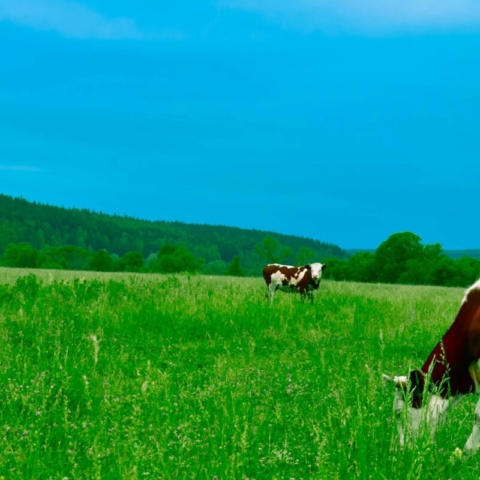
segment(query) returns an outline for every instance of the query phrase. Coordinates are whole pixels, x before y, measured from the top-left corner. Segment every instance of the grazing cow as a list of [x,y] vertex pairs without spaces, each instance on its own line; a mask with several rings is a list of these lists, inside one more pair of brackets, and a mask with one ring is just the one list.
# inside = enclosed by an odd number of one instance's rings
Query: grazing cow
[[[422,430],[421,425],[429,429],[430,437],[434,437],[436,428],[444,424],[448,411],[468,394],[473,393],[480,395],[480,279],[467,290],[457,315],[452,325],[432,351],[421,369],[411,371],[408,376],[397,376],[393,378],[383,375],[384,381],[394,383],[396,387],[394,407],[397,418],[397,425],[400,438],[400,444],[404,446],[406,434],[417,437]],[[473,430],[464,447],[467,452],[473,452],[478,448],[480,441],[480,401],[476,404]]]
[[301,267],[289,266],[277,264],[270,264],[265,266],[263,270],[263,274],[267,287],[267,293],[266,298],[272,303],[276,289],[288,292],[299,292],[303,301],[307,295],[312,302],[320,284],[322,272],[327,266],[320,263],[313,263]]

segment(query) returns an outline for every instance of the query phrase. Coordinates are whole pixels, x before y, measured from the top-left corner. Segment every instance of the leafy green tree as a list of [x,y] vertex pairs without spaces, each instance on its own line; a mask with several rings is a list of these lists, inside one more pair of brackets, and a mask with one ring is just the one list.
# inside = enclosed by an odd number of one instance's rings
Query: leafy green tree
[[156,271],[157,264],[158,258],[158,254],[156,253],[150,253],[146,259],[145,262],[145,267],[147,271]]
[[469,286],[473,284],[480,276],[480,261],[476,259],[467,256],[463,256],[458,259],[454,261],[457,267],[457,276],[455,286],[459,286],[464,288]]
[[[375,256],[371,252],[365,251],[357,252],[346,261],[346,279],[358,282],[371,282],[375,281],[377,277],[375,269]],[[327,272],[330,268],[330,265],[328,265]]]
[[23,268],[35,268],[37,259],[38,252],[29,242],[24,242],[19,244],[14,244],[12,243],[8,245],[3,255],[2,260],[3,265],[10,267]]
[[64,259],[60,259],[58,253],[58,247],[51,247],[47,246],[39,251],[37,256],[36,265],[37,268],[48,269],[53,269],[60,270],[64,269],[66,265],[66,261]]
[[118,262],[118,266],[120,271],[131,272],[140,272],[144,265],[144,261],[141,252],[127,252]]
[[232,261],[228,266],[227,270],[226,271],[226,275],[232,276],[236,276],[241,277],[245,275],[245,273],[241,265],[241,261],[240,256],[235,256]]
[[254,245],[254,250],[257,255],[265,261],[269,263],[280,263],[291,254],[291,247],[282,246],[278,240],[269,235],[258,244]]
[[407,262],[413,260],[420,260],[423,256],[423,248],[420,237],[410,232],[394,233],[378,247],[375,253],[375,268],[378,274],[378,281],[389,283],[397,283],[398,279],[408,270]]
[[205,264],[203,269],[203,273],[207,275],[225,275],[229,264],[228,264],[222,260],[216,260]]
[[445,256],[442,251],[442,246],[437,243],[435,244],[428,244],[424,246],[421,255],[419,255],[406,261],[406,269],[401,274],[398,279],[398,283],[417,285],[422,285],[435,284],[435,281],[433,277],[435,269],[442,261]]
[[298,253],[296,257],[296,261],[297,265],[304,265],[315,261],[315,257],[316,255],[315,251],[311,248],[310,247],[300,246]]
[[480,261],[476,259],[470,258],[465,256],[458,259],[454,260],[446,256],[444,256],[433,266],[430,284],[446,286],[457,286],[465,288],[474,283],[480,277]]
[[324,263],[329,266],[327,267],[322,274],[322,278],[334,280],[336,281],[349,280],[350,278],[348,270],[348,265],[347,261],[332,257],[324,260]]
[[90,256],[89,252],[82,248],[72,245],[66,245],[58,247],[46,246],[37,252],[36,268],[55,269],[82,270],[86,268]]
[[105,249],[101,249],[92,253],[88,262],[87,266],[88,270],[99,271],[104,272],[113,271],[113,261],[109,253]]
[[204,260],[196,257],[185,247],[179,247],[168,244],[161,247],[156,264],[156,271],[164,273],[194,272],[200,270]]
[[57,256],[56,258],[58,262],[65,266],[63,268],[70,270],[85,270],[87,266],[89,260],[90,254],[87,250],[81,247],[73,245],[65,245],[58,247],[56,252]]

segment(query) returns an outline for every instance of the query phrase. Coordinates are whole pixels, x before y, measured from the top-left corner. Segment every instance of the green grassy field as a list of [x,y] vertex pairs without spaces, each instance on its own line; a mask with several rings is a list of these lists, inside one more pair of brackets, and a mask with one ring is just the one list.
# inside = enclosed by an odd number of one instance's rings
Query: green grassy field
[[247,479],[343,479],[347,478],[398,479],[479,478],[480,455],[461,460],[454,455],[455,447],[462,448],[471,430],[475,398],[468,399],[453,411],[434,443],[421,439],[402,451],[398,446],[392,409],[393,391],[382,384],[381,373],[406,374],[409,368],[419,367],[453,320],[463,295],[463,289],[361,284],[324,281],[313,305],[301,302],[298,296],[277,293],[273,306],[265,302],[264,280],[194,276],[129,275],[0,269],[0,380],[4,386],[0,402],[0,478],[11,479]]

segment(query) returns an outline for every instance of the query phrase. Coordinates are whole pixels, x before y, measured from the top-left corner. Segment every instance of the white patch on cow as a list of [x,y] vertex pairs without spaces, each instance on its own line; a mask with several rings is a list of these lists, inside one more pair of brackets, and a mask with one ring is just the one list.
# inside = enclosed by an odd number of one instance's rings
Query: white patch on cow
[[303,269],[299,269],[294,276],[290,279],[289,284],[289,285],[294,286],[298,285],[299,282],[303,279],[305,275],[307,270],[304,267]]
[[470,287],[466,290],[464,297],[462,301],[462,304],[465,303],[470,292],[474,290],[480,290],[480,279],[479,279]]
[[280,286],[285,279],[286,281],[286,276],[279,270],[271,275],[271,285],[273,284],[275,285],[275,289],[279,284]]

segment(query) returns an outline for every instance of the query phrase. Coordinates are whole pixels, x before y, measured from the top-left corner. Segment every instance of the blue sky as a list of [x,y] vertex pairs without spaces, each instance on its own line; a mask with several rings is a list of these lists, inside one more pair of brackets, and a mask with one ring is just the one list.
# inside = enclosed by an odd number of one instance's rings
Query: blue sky
[[140,218],[238,226],[300,235],[334,243],[344,248],[375,248],[392,233],[409,230],[421,236],[425,243],[441,242],[445,249],[480,248],[480,224],[477,211],[480,174],[480,3],[466,0],[385,0],[381,2],[349,0],[202,0],[178,2],[128,1],[3,0],[0,4],[0,158],[0,192],[51,204],[134,216]]

